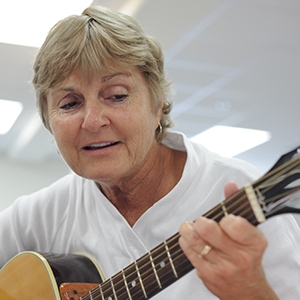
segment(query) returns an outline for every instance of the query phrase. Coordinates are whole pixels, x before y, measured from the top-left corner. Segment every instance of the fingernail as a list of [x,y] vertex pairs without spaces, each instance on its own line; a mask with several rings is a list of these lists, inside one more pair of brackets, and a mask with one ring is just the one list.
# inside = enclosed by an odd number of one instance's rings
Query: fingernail
[[187,225],[190,230],[194,230],[193,223],[191,222],[186,222]]

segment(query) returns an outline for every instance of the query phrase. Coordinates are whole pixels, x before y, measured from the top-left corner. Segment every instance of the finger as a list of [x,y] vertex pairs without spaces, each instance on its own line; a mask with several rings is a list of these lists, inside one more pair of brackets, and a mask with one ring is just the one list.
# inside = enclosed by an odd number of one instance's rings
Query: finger
[[201,278],[204,276],[201,274],[207,274],[207,270],[211,269],[210,268],[210,264],[207,260],[202,258],[199,256],[199,252],[194,250],[194,248],[189,244],[187,240],[186,240],[181,236],[179,239],[179,244],[182,250],[191,263],[197,271],[199,277]]
[[[224,252],[224,247],[228,248],[232,247],[232,242],[224,233],[218,224],[218,223],[213,220],[205,218],[206,217],[200,217],[195,221],[194,226],[194,230],[197,234],[204,242],[205,246],[206,244],[210,245],[213,249],[218,251],[220,252]],[[211,258],[211,254],[208,256]]]
[[225,217],[220,221],[220,227],[229,238],[239,245],[255,248],[259,245],[259,248],[263,250],[267,247],[267,240],[261,231],[256,227],[240,216],[229,215]]
[[185,242],[188,247],[195,252],[199,254],[204,247],[205,246],[205,242],[199,235],[195,230],[195,224],[190,222],[184,222],[181,226],[179,230],[179,232],[182,238]]
[[234,182],[230,182],[226,184],[224,190],[225,198],[228,198],[229,197],[239,190],[237,184]]
[[[194,229],[199,236],[204,242],[212,247],[212,251],[204,258],[214,264],[220,264],[224,259],[231,262],[235,261],[236,257],[239,253],[243,253],[247,252],[247,248],[249,245],[247,244],[245,250],[245,244],[242,242],[231,237],[231,234],[236,235],[236,229],[239,225],[240,220],[247,222],[240,217],[231,215],[223,218],[227,222],[221,221],[225,226],[226,230],[216,222],[205,218],[201,217],[196,220],[194,224]],[[242,228],[237,228],[240,230],[239,235],[242,236],[247,233],[245,226],[240,227]],[[232,220],[235,220],[235,225],[231,225]],[[261,253],[261,249],[257,252]],[[236,238],[240,238],[237,235]],[[253,241],[249,241],[250,244]],[[229,232],[225,231],[228,229]],[[255,247],[252,246],[254,250]],[[198,251],[199,247],[196,251]]]
[[[179,242],[182,249],[191,262],[196,268],[198,267],[199,259],[203,258],[210,261],[210,262],[214,263],[213,255],[212,257],[211,252],[213,250],[207,242],[200,237],[197,233],[195,229],[195,224],[197,221],[193,223],[187,222],[183,223],[180,228],[179,232],[181,236]],[[208,258],[209,255],[209,260]]]

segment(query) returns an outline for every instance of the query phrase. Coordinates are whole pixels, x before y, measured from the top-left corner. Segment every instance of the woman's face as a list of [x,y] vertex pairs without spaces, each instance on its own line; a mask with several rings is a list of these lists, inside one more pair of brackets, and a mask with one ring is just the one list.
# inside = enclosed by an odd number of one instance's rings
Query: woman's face
[[115,184],[120,180],[129,180],[153,164],[158,150],[158,146],[154,133],[160,119],[160,112],[154,113],[152,101],[148,87],[142,74],[135,69],[124,71],[102,73],[89,79],[79,71],[75,72],[62,84],[51,89],[47,96],[49,117],[51,128],[61,155],[74,172],[83,177],[95,180],[100,183]]

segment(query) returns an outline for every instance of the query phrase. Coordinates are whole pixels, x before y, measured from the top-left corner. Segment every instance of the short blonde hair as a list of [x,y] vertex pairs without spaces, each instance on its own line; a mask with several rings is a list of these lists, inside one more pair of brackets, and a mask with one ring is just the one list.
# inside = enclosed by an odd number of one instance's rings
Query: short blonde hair
[[66,80],[74,70],[79,68],[87,72],[97,72],[112,67],[108,64],[112,62],[115,66],[126,67],[137,67],[144,76],[149,88],[153,101],[155,112],[159,109],[163,96],[163,108],[160,122],[162,129],[160,133],[159,126],[156,131],[157,141],[161,141],[166,133],[166,129],[172,126],[170,115],[172,104],[169,98],[171,94],[170,82],[165,75],[164,66],[164,58],[160,44],[153,38],[145,34],[139,23],[132,17],[98,6],[91,6],[84,10],[80,16],[72,15],[60,21],[52,28],[38,53],[34,66],[34,77],[32,82],[36,91],[37,103],[42,120],[46,128],[51,132],[47,106],[47,94],[50,89]]

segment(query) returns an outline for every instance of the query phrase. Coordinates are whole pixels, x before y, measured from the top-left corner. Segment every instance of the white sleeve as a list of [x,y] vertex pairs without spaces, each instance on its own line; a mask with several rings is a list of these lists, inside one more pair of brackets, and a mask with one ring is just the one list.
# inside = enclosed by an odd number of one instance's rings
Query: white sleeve
[[[68,201],[68,186],[64,179],[57,182],[53,185],[47,188],[41,190],[31,195],[19,197],[10,207],[0,213],[0,267],[2,267],[7,261],[20,252],[25,251],[51,251],[52,244],[56,237],[57,232],[64,219],[64,215],[67,210]],[[67,188],[60,188],[66,186]]]
[[283,214],[283,215],[272,217],[258,226],[264,233],[268,241],[268,246],[263,257],[263,265],[267,279],[281,300],[296,300],[300,299],[300,232],[299,227],[292,215],[288,214]]
[[16,223],[16,219],[14,216],[13,210],[15,209],[11,206],[0,213],[0,268],[11,258],[15,255],[20,252],[24,249],[23,243],[18,229]]

